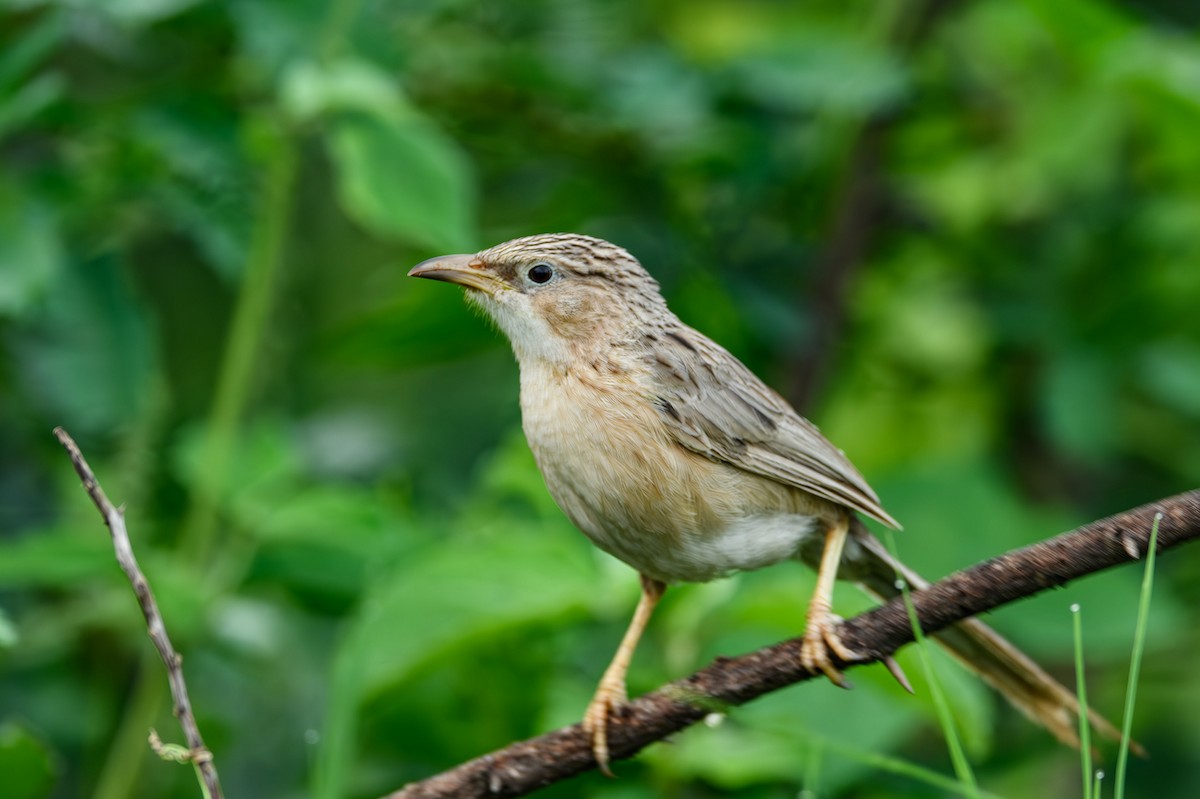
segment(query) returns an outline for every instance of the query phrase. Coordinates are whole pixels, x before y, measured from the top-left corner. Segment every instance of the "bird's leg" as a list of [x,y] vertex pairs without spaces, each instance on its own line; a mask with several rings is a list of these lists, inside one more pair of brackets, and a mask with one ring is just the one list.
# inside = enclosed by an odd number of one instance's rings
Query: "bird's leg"
[[829,654],[831,650],[842,660],[853,660],[858,656],[842,644],[836,630],[838,619],[832,613],[831,604],[835,580],[849,529],[849,517],[843,517],[831,526],[827,533],[824,549],[818,570],[816,587],[807,612],[806,627],[801,652],[801,663],[812,672],[820,670],[833,682],[842,687],[850,687],[842,673],[833,666]]
[[601,771],[609,776],[613,776],[609,766],[609,754],[607,742],[607,724],[612,710],[627,699],[625,678],[634,652],[656,605],[665,591],[666,584],[641,574],[642,594],[630,624],[586,711],[583,723],[585,730],[591,733],[594,755]]

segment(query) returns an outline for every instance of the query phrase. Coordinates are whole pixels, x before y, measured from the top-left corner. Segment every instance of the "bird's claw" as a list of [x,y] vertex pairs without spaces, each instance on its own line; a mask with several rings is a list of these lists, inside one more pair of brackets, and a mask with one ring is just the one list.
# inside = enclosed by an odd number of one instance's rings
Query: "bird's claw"
[[602,681],[599,686],[584,715],[583,728],[591,735],[593,753],[600,771],[607,776],[615,777],[609,765],[610,759],[607,736],[609,718],[615,708],[627,701],[626,687],[623,682]]
[[892,676],[905,691],[910,694],[915,695],[915,691],[903,670],[893,656],[886,656],[883,660],[884,665]]
[[800,654],[801,664],[812,673],[822,672],[835,684],[843,688],[850,688],[851,684],[839,670],[834,666],[830,657],[830,651],[843,661],[855,661],[861,656],[843,644],[836,630],[842,619],[827,611],[809,614]]

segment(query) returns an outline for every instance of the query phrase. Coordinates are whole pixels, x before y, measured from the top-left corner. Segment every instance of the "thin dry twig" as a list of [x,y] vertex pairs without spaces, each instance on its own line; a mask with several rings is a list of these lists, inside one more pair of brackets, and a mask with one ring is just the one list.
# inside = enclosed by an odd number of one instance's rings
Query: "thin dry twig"
[[[174,705],[174,713],[183,729],[187,745],[184,756],[172,758],[191,762],[197,769],[209,799],[221,799],[223,795],[212,755],[204,743],[193,713],[182,669],[182,658],[172,646],[164,622],[149,584],[139,567],[126,529],[123,512],[110,502],[76,443],[62,427],[55,427],[54,434],[66,450],[90,498],[99,511],[110,532],[117,561],[131,583],[146,621],[148,633],[166,667]],[[165,752],[167,748],[152,729],[150,741],[156,752]]]
[[[1163,513],[1158,532],[1159,552],[1200,537],[1200,490],[1194,490],[1082,526],[1076,530],[973,566],[910,594],[923,632],[933,633],[962,620],[1106,568],[1137,560],[1146,552],[1154,515]],[[703,670],[620,707],[609,728],[609,749],[613,760],[631,757],[644,747],[703,719],[715,708],[738,706],[765,694],[814,677],[800,665],[800,637],[734,658],[719,658]],[[389,794],[387,799],[419,799],[521,796],[596,767],[589,734],[576,724],[506,747]],[[839,635],[850,650],[865,654],[862,661],[835,664],[842,668],[881,661],[915,637],[902,596],[844,623]]]

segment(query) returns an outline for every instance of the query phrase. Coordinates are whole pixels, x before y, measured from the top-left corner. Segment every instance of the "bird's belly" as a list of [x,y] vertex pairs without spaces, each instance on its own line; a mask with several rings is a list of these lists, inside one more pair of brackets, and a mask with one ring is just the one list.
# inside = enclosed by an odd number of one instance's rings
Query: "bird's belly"
[[678,581],[701,582],[724,576],[734,572],[754,570],[796,557],[811,544],[819,546],[823,538],[823,525],[816,517],[786,513],[747,516],[728,523],[724,527],[698,535],[684,535],[668,557],[649,565],[651,575],[668,582]]
[[597,502],[598,493],[561,490],[567,483],[561,480],[559,491],[552,491],[559,504],[576,525],[595,545],[646,575],[664,582],[704,582],[740,571],[756,570],[790,558],[810,559],[810,553],[820,551],[826,525],[818,517],[788,512],[767,512],[695,524],[708,514],[696,513],[695,506],[705,502],[696,497],[690,506],[674,505],[677,516],[655,511],[666,511],[664,506],[637,513],[626,507],[614,513],[611,502]]
[[756,569],[796,556],[815,533],[824,533],[825,523],[806,512],[808,503],[794,490],[688,451],[663,435],[656,409],[647,403],[617,401],[589,386],[558,382],[552,393],[545,382],[529,386],[523,369],[522,405],[525,433],[550,492],[564,512],[593,543],[648,576],[667,582],[710,580],[736,571]]

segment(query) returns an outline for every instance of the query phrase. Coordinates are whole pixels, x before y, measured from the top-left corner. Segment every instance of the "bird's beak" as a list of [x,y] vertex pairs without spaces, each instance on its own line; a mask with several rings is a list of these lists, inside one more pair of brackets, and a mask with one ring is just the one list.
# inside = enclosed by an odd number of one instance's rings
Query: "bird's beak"
[[504,284],[492,271],[485,262],[474,255],[458,254],[437,257],[423,261],[408,272],[408,277],[418,277],[459,284],[465,287],[478,290],[493,296]]

